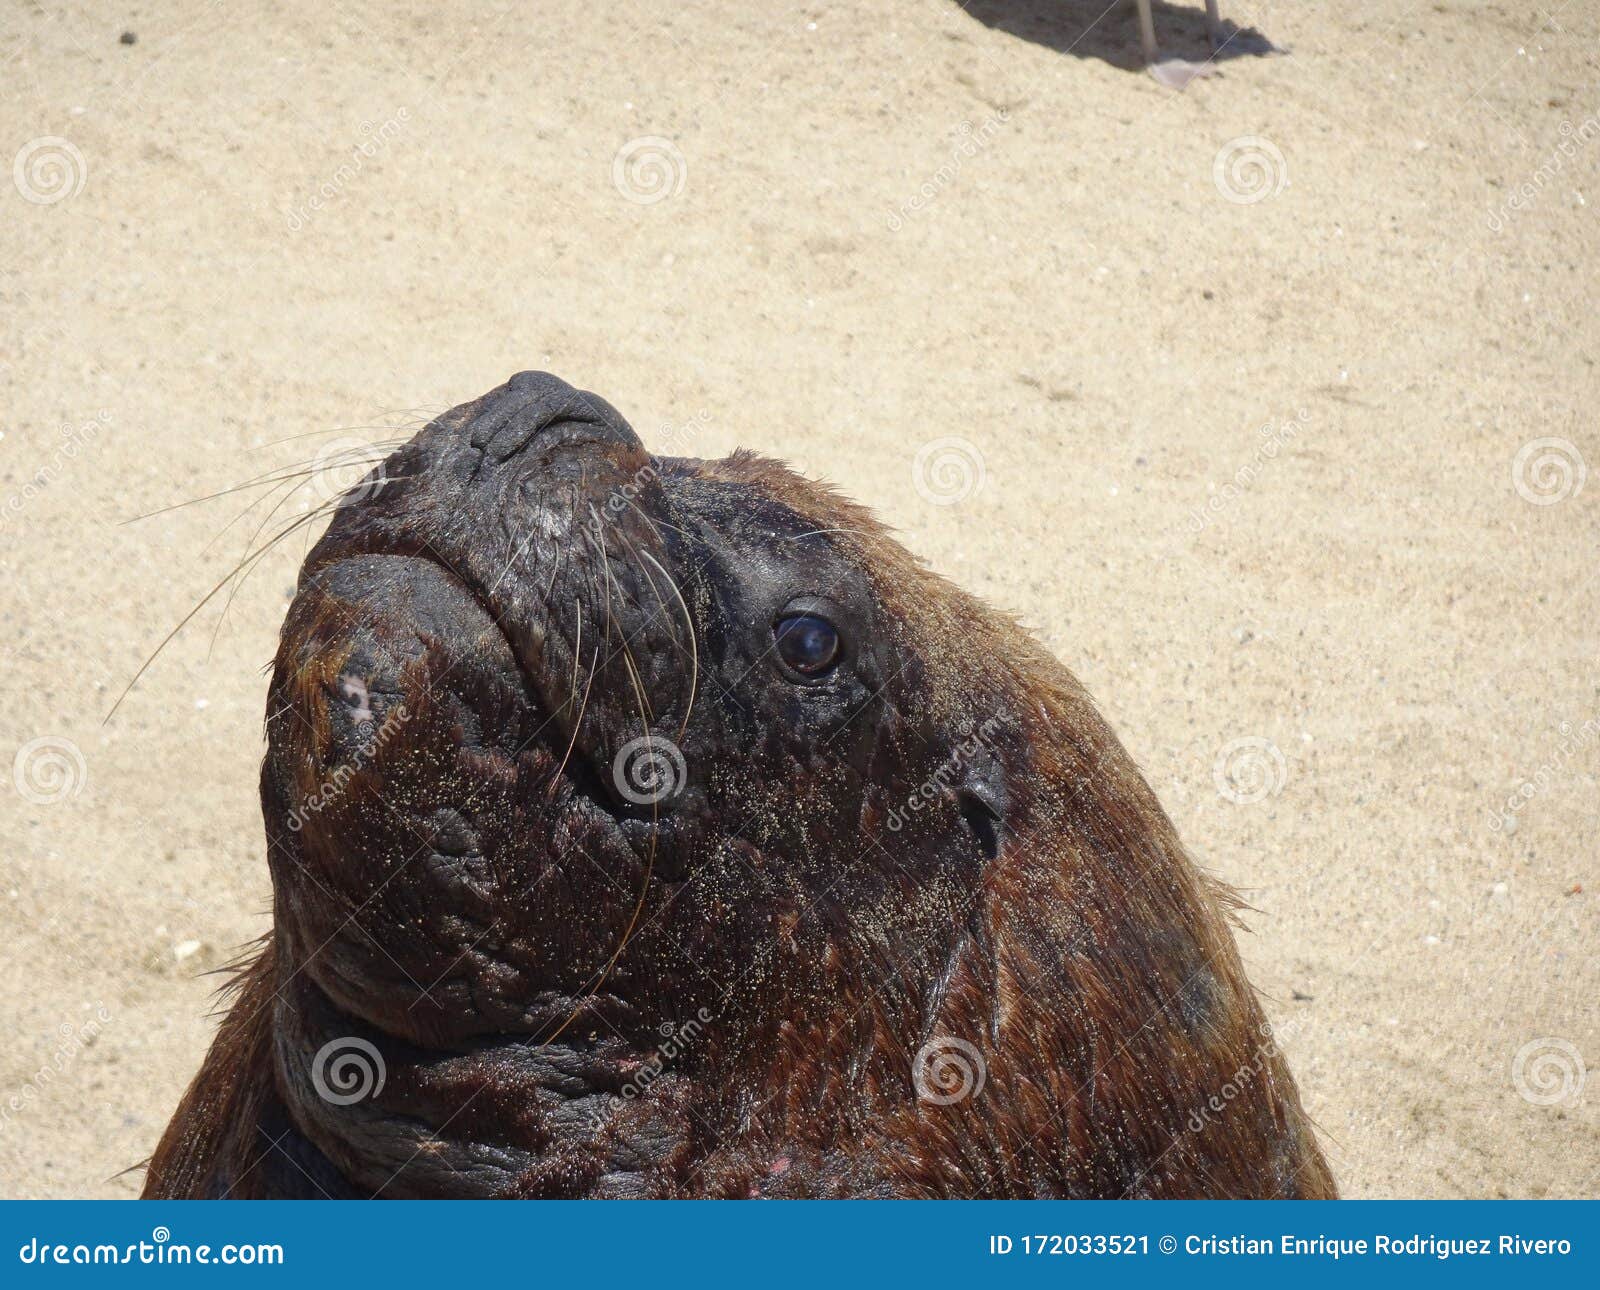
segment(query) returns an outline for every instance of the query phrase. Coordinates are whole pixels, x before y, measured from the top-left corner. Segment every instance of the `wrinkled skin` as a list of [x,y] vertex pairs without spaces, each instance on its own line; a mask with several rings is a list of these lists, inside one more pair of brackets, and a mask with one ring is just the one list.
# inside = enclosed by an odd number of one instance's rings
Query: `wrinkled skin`
[[[346,501],[307,561],[284,628],[269,697],[262,797],[275,898],[273,930],[149,1167],[149,1196],[1331,1196],[1334,1185],[1238,960],[1220,894],[1195,872],[1150,791],[1072,677],[1017,627],[921,567],[859,509],[775,464],[743,453],[718,462],[652,458],[611,407],[544,374],[527,373],[428,426]],[[842,657],[824,676],[800,676],[774,652],[774,622],[800,609],[836,625]],[[332,1060],[357,1041],[384,1078],[351,1088]]]

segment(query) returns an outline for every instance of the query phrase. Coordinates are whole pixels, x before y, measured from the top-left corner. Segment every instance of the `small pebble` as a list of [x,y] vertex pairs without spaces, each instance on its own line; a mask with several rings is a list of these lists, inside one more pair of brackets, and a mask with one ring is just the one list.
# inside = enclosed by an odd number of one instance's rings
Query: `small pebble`
[[137,41],[137,34],[129,29],[121,33],[120,39],[120,43],[126,46],[133,46]]
[[199,951],[202,943],[198,940],[185,940],[176,944],[173,949],[174,959],[181,962],[191,957]]

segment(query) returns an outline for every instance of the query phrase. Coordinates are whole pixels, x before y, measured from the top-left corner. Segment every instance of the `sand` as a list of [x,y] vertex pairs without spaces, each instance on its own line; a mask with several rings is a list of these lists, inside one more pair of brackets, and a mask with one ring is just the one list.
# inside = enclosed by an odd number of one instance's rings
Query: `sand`
[[[319,470],[279,519],[329,494],[341,446],[382,440],[529,367],[545,367],[614,401],[647,440],[708,457],[742,445],[787,458],[876,508],[933,565],[1027,622],[1096,694],[1200,861],[1251,900],[1244,952],[1347,1194],[1354,1196],[1593,1196],[1600,1187],[1600,944],[1596,916],[1600,439],[1597,430],[1600,5],[1578,0],[1535,13],[1507,3],[1224,6],[1292,54],[1235,60],[1178,94],[1138,71],[1132,13],[1091,3],[873,0],[857,5],[515,6],[171,5],[39,2],[0,13],[0,547],[4,713],[0,747],[0,1194],[125,1197],[212,1035],[213,970],[266,929],[270,897],[256,797],[265,675],[304,541],[297,536],[264,557],[227,612],[214,600],[167,646],[109,724],[104,716],[147,655],[242,555],[263,507],[228,527],[256,490],[129,521],[307,459]],[[1198,6],[1156,8],[1164,42],[1193,57],[1204,48]]]

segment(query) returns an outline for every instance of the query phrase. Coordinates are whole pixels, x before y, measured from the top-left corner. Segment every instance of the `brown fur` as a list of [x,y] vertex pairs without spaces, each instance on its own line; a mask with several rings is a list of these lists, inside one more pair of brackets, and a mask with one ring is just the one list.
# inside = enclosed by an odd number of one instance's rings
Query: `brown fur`
[[[277,897],[274,942],[256,963],[152,1161],[146,1195],[1334,1196],[1333,1182],[1242,967],[1225,917],[1231,898],[1196,872],[1153,794],[1074,678],[1020,628],[923,568],[855,504],[748,453],[719,462],[653,462],[608,406],[545,377],[525,376],[440,420],[389,464],[399,494],[351,503],[307,562],[273,678],[263,799]],[[741,598],[832,583],[861,647],[859,694],[839,678],[839,711],[746,665]],[[618,829],[588,803],[620,740],[648,728],[681,733],[691,784],[669,813]],[[297,832],[283,824],[349,756],[330,691],[353,668],[408,704],[409,721]],[[307,1095],[306,1064],[330,1037],[362,1036],[383,1051],[388,1079],[379,1096],[346,1108]],[[482,482],[448,483],[466,437],[516,483],[535,480],[538,511],[509,524],[506,490],[475,511]],[[983,1088],[950,1101],[917,1058],[928,1047],[982,1063]],[[635,489],[629,509],[584,546],[574,540],[584,508],[622,482]],[[501,578],[477,561],[543,522],[559,536]],[[885,823],[924,783],[938,786],[901,828]],[[682,615],[660,584],[663,567],[683,594]],[[767,545],[781,554],[779,574],[764,573]],[[508,424],[524,438],[497,458]],[[629,649],[592,645],[609,628]],[[461,821],[470,843],[439,843]]]

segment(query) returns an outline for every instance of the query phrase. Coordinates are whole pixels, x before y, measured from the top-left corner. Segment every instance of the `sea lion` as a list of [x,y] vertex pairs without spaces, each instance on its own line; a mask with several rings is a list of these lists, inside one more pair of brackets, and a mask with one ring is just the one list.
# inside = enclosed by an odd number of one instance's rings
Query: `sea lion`
[[747,451],[716,461],[652,457],[613,407],[546,374],[529,372],[433,421],[346,498],[304,564],[269,686],[261,792],[274,897],[272,929],[148,1168],[151,1197],[1198,1197],[1332,1197],[1333,1180],[1236,954],[1225,893],[1193,868],[1155,797],[1072,675],[1015,624],[924,568],[856,504]]

